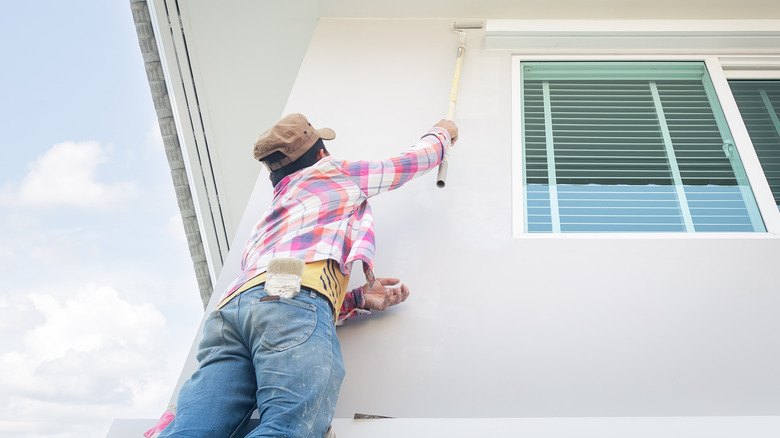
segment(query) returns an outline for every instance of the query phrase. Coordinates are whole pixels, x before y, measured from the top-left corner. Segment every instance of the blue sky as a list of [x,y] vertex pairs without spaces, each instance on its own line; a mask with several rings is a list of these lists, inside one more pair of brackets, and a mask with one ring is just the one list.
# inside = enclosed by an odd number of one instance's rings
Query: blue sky
[[104,436],[114,418],[156,418],[164,411],[203,312],[161,140],[128,1],[14,2],[0,18],[0,38],[4,60],[0,75],[0,132],[4,134],[0,167],[0,311],[0,436],[29,437],[71,437]]

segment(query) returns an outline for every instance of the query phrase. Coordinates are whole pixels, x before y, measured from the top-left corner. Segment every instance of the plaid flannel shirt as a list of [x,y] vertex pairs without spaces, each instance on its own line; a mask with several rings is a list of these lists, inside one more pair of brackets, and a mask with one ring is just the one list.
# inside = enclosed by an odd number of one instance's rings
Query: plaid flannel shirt
[[[373,218],[367,199],[381,193],[395,189],[436,167],[441,161],[451,142],[448,132],[442,128],[432,128],[418,142],[405,152],[393,158],[375,161],[343,161],[327,156],[314,165],[286,177],[276,185],[271,205],[254,228],[244,250],[240,274],[220,298],[220,303],[249,280],[265,271],[272,257],[296,257],[308,262],[330,259],[337,261],[343,274],[350,275],[353,261],[362,260],[367,280],[372,283],[375,246]],[[352,296],[355,292],[349,292],[341,307],[341,321],[354,314],[355,308],[362,305],[362,299]]]

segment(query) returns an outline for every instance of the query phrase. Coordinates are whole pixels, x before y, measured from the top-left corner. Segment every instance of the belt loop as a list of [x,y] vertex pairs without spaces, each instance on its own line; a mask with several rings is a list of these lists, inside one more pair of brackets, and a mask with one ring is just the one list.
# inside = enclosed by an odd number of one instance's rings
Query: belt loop
[[315,298],[317,297],[317,293],[315,291],[311,290],[310,291],[310,297],[314,299]]

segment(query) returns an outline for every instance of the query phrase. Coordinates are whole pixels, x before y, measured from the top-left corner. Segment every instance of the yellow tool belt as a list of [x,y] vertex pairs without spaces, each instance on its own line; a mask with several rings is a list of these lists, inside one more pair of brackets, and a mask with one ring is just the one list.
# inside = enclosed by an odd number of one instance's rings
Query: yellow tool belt
[[[332,259],[317,261],[305,264],[301,285],[312,289],[323,295],[330,301],[334,315],[334,322],[338,320],[338,315],[344,300],[349,277],[344,275],[340,270],[338,263]],[[226,297],[217,305],[217,309],[221,308],[229,302],[232,298],[249,289],[264,283],[266,279],[266,271],[249,280],[238,289],[230,295]]]

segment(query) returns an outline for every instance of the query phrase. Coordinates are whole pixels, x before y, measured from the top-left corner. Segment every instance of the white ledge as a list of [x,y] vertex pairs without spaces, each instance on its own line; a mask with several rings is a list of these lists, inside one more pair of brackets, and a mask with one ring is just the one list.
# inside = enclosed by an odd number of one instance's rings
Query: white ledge
[[335,419],[332,424],[338,438],[444,437],[453,438],[491,437],[496,438],[532,437],[537,438],[627,438],[687,438],[696,437],[719,438],[775,438],[780,427],[780,417],[637,417],[543,418],[423,419],[387,419],[365,420]]
[[780,55],[780,20],[487,20],[485,34],[485,48],[489,50],[507,50],[529,53],[562,54],[607,54],[629,52],[647,54],[678,54],[685,53],[729,55],[734,54]]
[[[687,438],[696,437],[719,438],[776,438],[780,425],[780,416],[714,416],[710,417],[615,417],[503,418],[424,418],[363,419],[359,420],[341,418],[335,418],[332,423],[338,438],[395,438],[399,437],[420,438],[442,437],[451,438],[467,438],[480,437],[503,438],[529,437],[540,438],[659,438]],[[155,420],[114,420],[106,438],[137,438],[155,424]],[[251,420],[244,431],[235,436],[242,436],[257,425],[257,420]]]

